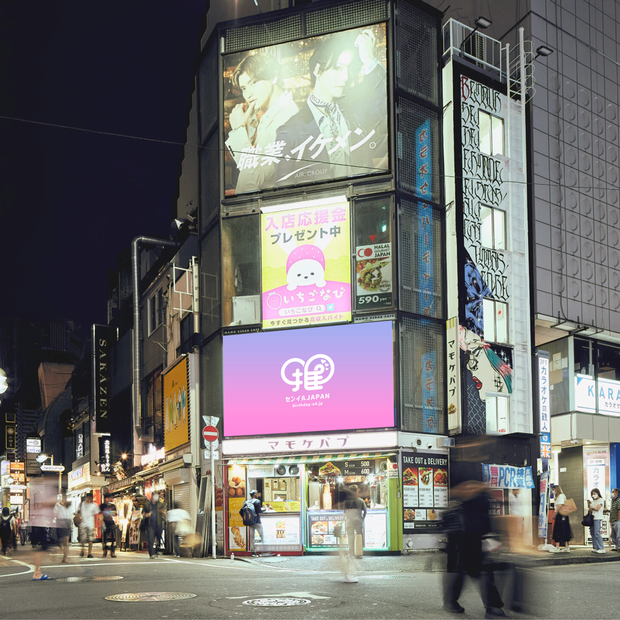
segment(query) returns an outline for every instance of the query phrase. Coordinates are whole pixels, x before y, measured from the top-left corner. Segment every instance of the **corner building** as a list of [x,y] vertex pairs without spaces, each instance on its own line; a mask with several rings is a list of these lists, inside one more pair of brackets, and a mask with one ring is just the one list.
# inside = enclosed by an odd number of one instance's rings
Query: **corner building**
[[[446,371],[445,216],[441,170],[440,13],[420,2],[366,0],[334,3],[319,2],[251,18],[218,24],[203,49],[197,82],[201,315],[201,413],[218,422],[220,437],[216,478],[216,518],[219,551],[240,555],[251,552],[249,533],[237,513],[252,488],[259,491],[267,511],[263,518],[264,538],[257,551],[294,554],[335,549],[334,526],[343,521],[342,502],[351,484],[356,484],[369,509],[364,536],[364,550],[378,552],[435,546],[439,512],[448,502],[449,463],[446,418]],[[209,470],[209,450],[205,446],[201,471]],[[208,493],[201,493],[200,503],[208,504]]]

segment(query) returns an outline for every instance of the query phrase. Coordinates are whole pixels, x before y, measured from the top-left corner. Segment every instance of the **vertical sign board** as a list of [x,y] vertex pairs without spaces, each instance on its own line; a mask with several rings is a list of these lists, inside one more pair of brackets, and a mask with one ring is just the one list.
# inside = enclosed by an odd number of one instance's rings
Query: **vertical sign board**
[[109,418],[110,372],[110,353],[117,341],[118,335],[117,328],[92,324],[93,366],[93,398],[95,414],[94,418],[95,424],[95,433],[108,433],[112,431]]
[[101,473],[111,473],[111,463],[112,459],[111,452],[111,440],[109,436],[103,436],[99,438],[99,467]]
[[461,432],[461,414],[460,391],[460,356],[458,324],[456,317],[449,319],[446,323],[447,361],[446,365],[447,375],[447,396],[448,430],[450,434],[457,434]]
[[543,460],[544,465],[544,469],[547,469],[546,461],[551,458],[550,417],[549,367],[549,354],[540,350],[538,353],[539,366],[538,370],[539,384],[539,412],[540,452],[540,456]]
[[540,480],[540,497],[539,502],[538,525],[538,537],[546,540],[547,536],[548,518],[548,503],[549,481],[549,470],[547,470],[542,473]]
[[6,423],[5,426],[5,446],[6,450],[15,451],[16,449],[16,424]]

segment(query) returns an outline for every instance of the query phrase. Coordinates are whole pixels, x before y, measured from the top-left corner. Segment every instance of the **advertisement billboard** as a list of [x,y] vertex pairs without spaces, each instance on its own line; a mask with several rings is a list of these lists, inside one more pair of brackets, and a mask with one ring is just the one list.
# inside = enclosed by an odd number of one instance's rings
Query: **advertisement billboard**
[[263,328],[267,329],[350,321],[351,315],[350,224],[350,210],[346,196],[264,208],[261,217],[261,230]]
[[109,416],[110,383],[111,373],[109,360],[111,352],[118,339],[118,329],[112,327],[93,324],[92,328],[93,350],[93,386],[96,433],[111,433],[111,428]]
[[188,358],[185,357],[168,371],[164,376],[163,388],[164,394],[164,423],[165,451],[168,452],[189,441],[189,417],[190,413],[189,390],[189,379]]
[[392,321],[338,326],[319,327],[308,330],[297,330],[225,336],[223,348],[224,400],[224,435],[228,437],[394,427],[394,395],[393,342]]
[[387,78],[386,24],[373,25],[223,56],[223,72],[226,197],[267,189],[381,173],[389,170],[388,151]]

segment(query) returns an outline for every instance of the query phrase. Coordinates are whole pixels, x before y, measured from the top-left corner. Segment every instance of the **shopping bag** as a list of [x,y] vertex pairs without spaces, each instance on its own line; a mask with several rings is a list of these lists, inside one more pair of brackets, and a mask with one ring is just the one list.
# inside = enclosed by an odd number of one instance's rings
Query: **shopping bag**
[[582,525],[586,527],[590,527],[593,526],[593,522],[594,522],[593,516],[591,513],[587,513],[584,517],[582,521]]
[[363,539],[361,534],[356,534],[355,537],[355,556],[358,557],[363,555]]
[[559,508],[559,513],[565,516],[569,515],[577,509],[575,501],[572,499],[567,499],[565,503]]

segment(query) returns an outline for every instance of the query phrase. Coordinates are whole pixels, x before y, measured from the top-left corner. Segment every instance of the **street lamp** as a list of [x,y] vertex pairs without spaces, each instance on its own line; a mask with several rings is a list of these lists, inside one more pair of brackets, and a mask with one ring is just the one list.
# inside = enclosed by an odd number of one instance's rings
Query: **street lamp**
[[[64,465],[54,466],[54,459],[53,455],[48,455],[44,453],[40,453],[36,458],[37,462],[38,462],[42,465],[41,468],[44,471],[57,471],[59,476],[58,481],[58,491],[60,495],[62,491],[62,473],[64,470]],[[48,466],[42,466],[49,458],[52,465]]]
[[540,45],[536,50],[536,55],[534,58],[534,60],[540,56],[546,57],[550,56],[553,52],[553,49],[545,45]]
[[470,40],[477,31],[481,29],[486,29],[492,25],[492,21],[490,19],[480,16],[474,22],[476,27],[470,33],[461,44],[460,50],[463,51],[466,43]]

